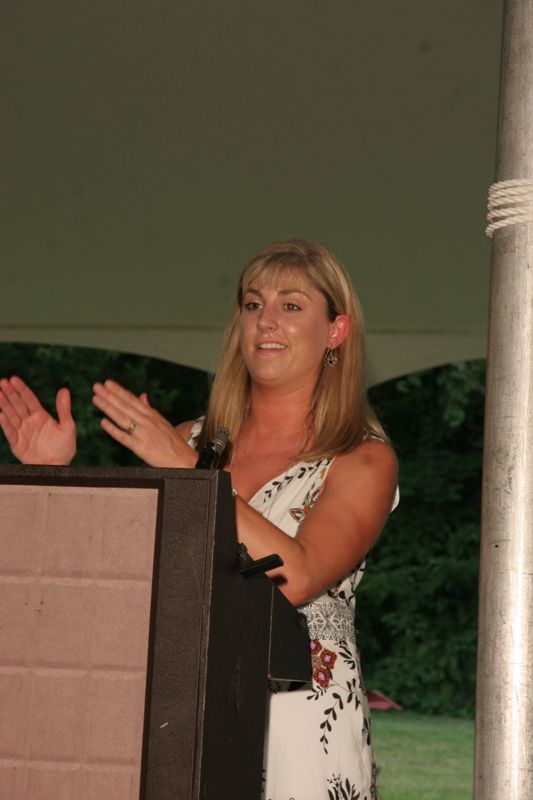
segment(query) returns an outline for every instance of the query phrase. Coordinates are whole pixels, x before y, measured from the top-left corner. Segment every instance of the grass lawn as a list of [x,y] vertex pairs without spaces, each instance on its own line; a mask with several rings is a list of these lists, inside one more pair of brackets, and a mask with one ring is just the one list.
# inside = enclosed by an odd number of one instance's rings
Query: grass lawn
[[472,792],[474,723],[470,720],[423,716],[409,712],[385,711],[374,710],[372,714],[372,726],[374,746],[379,773],[379,800],[471,800]]

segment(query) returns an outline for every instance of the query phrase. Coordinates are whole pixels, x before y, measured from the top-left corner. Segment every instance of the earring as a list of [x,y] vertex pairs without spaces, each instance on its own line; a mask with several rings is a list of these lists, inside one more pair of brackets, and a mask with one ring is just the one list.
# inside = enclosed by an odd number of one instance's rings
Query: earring
[[328,348],[325,352],[323,360],[324,365],[330,368],[334,368],[338,362],[338,355],[336,351]]

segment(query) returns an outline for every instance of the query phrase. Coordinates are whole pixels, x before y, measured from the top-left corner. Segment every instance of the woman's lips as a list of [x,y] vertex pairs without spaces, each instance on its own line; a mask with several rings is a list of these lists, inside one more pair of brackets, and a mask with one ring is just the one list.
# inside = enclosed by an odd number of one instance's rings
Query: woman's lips
[[280,351],[286,349],[285,345],[275,342],[262,342],[256,345],[257,350],[268,351]]

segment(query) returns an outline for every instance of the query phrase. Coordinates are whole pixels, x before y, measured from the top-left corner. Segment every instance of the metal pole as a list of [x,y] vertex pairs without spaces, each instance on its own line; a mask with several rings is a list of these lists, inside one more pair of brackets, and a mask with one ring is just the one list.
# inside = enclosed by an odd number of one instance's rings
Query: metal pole
[[[524,222],[497,230],[493,238],[484,464],[481,553],[474,800],[532,800],[533,792],[533,381],[533,222]],[[496,180],[533,179],[533,0],[507,0],[505,5]]]

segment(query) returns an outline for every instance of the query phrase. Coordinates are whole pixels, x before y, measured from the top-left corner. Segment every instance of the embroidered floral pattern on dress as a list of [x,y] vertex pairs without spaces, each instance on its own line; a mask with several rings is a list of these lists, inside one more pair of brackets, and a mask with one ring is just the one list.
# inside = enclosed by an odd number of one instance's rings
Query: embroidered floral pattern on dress
[[321,598],[313,602],[299,607],[299,609],[306,617],[310,636],[317,639],[335,641],[341,639],[355,639],[353,610],[337,601]]
[[331,650],[324,648],[319,641],[314,639],[310,641],[312,665],[312,675],[313,679],[318,685],[324,689],[328,688],[332,675],[332,671],[337,658],[337,654]]
[[[362,682],[358,665],[346,641],[342,640],[338,642],[338,652],[324,648],[321,642],[317,640],[311,640],[312,663],[314,684],[307,700],[317,701],[321,698],[328,697],[329,703],[323,712],[324,718],[320,725],[320,742],[326,755],[328,754],[329,736],[332,731],[340,713],[348,710],[352,706],[357,710],[361,705]],[[339,656],[347,669],[355,673],[347,680],[337,680],[333,672],[333,668]],[[367,719],[363,717],[363,734],[367,740],[366,744],[370,745],[369,733],[367,731]]]
[[328,800],[368,800],[368,796],[365,794],[363,798],[361,798],[361,792],[357,791],[357,787],[352,784],[348,778],[343,779],[340,775],[333,775],[332,778],[326,780],[331,787],[328,791]]
[[266,485],[263,491],[263,504],[271,499],[274,493],[278,493],[294,480],[299,481],[305,478],[308,478],[316,473],[321,466],[325,470],[331,462],[331,459],[324,459],[324,460],[305,463],[303,462],[289,470],[286,474],[275,479]]
[[296,522],[301,523],[315,504],[321,492],[321,487],[311,490],[306,496],[301,507],[289,509],[289,512]]

